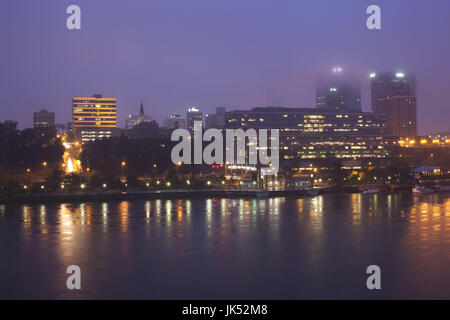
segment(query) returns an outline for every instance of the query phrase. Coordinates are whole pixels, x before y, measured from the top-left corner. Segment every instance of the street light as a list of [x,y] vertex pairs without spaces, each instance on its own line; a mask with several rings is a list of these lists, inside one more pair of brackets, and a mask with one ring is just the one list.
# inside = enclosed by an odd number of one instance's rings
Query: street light
[[124,168],[126,167],[126,163],[127,162],[123,161],[121,163],[122,174],[121,174],[123,178],[124,174]]

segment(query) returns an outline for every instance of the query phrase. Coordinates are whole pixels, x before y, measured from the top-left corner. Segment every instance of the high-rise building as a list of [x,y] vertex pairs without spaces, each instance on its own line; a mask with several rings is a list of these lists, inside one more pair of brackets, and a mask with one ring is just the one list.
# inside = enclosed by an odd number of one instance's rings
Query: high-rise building
[[201,111],[197,108],[193,107],[188,109],[186,122],[187,124],[187,128],[192,134],[194,131],[194,122],[201,121],[199,122],[203,122],[203,115]]
[[416,96],[394,96],[392,97],[388,97],[380,101],[379,106],[383,110],[386,115],[386,123],[385,134],[397,136],[403,138],[413,138],[417,136],[417,123],[416,100]]
[[112,137],[116,127],[116,119],[117,115],[116,111],[117,107],[117,102],[116,98],[111,98],[103,97],[99,94],[97,94],[92,97],[73,97],[73,125],[76,137],[80,139],[83,142],[93,141],[99,139]]
[[387,122],[385,130],[385,134],[403,137],[415,137],[417,134],[417,109],[416,86],[416,80],[414,74],[406,74],[403,72],[384,72],[379,74],[373,73],[370,74],[371,82],[371,96],[372,110],[378,114],[385,114]]
[[330,71],[322,73],[319,77],[316,88],[316,108],[323,108],[338,111],[350,111],[357,112],[361,111],[361,81],[359,73],[352,73],[344,71],[341,67],[336,67]]
[[406,74],[403,72],[397,72],[387,71],[389,72],[375,73],[370,73],[371,85],[371,104],[373,112],[378,113],[384,113],[382,105],[382,101],[387,98],[395,96],[416,96],[416,83],[415,76],[411,74]]
[[41,111],[33,113],[33,127],[34,129],[45,130],[49,129],[51,130],[55,129],[55,113],[51,112],[49,112],[45,109],[42,109]]

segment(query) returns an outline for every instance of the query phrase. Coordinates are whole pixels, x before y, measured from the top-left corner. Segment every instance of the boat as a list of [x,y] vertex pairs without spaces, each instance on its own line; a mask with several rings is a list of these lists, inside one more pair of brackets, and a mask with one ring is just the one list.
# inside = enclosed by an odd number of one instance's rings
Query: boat
[[378,189],[367,189],[362,192],[362,194],[376,194],[380,192],[381,191],[377,188]]
[[430,188],[423,186],[415,186],[412,191],[413,193],[418,194],[430,194],[434,192],[434,190]]

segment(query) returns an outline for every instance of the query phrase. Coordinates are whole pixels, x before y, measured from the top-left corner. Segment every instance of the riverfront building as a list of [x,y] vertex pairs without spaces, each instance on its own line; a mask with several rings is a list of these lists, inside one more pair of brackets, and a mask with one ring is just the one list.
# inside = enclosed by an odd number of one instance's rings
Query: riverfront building
[[267,107],[265,108],[254,108],[250,110],[237,110],[226,113],[226,129],[279,129],[280,141],[280,154],[285,160],[294,159],[317,159],[333,157],[342,159],[373,158],[385,158],[389,153],[387,146],[395,141],[396,137],[383,135],[382,131],[386,124],[385,116],[372,113],[350,112],[339,112],[328,109],[305,108]]

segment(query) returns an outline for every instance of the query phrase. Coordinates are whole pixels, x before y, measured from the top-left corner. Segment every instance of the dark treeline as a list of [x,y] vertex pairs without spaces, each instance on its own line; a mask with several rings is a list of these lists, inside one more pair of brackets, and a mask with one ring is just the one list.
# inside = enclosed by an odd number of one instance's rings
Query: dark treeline
[[48,135],[39,133],[32,129],[26,129],[22,131],[17,130],[16,125],[4,123],[0,123],[0,176],[4,178],[22,174],[27,172],[27,169],[32,172],[39,172],[45,174],[45,171],[50,171],[58,167],[61,161],[64,148],[59,140],[53,135]]

